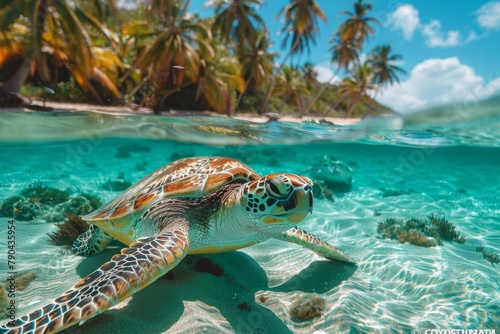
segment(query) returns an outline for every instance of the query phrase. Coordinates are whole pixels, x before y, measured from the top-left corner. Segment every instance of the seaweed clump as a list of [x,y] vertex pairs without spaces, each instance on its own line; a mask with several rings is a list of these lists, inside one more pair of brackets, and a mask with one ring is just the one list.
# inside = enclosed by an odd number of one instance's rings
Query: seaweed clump
[[20,195],[24,196],[26,198],[31,202],[36,202],[44,205],[51,206],[67,201],[70,196],[68,192],[47,186],[40,182],[35,183],[31,184],[26,188],[22,190]]
[[[27,272],[21,272],[16,275],[15,280],[15,289],[18,291],[22,291],[26,289],[30,282],[34,280],[37,276],[38,275],[34,272],[29,272],[25,271]],[[8,278],[4,279],[4,283],[8,286],[9,282]]]
[[194,267],[195,271],[209,273],[215,276],[219,276],[223,274],[224,270],[218,265],[214,263],[212,259],[208,258],[201,258],[196,261]]
[[500,264],[500,257],[495,251],[495,253],[487,251],[483,246],[479,246],[476,248],[476,252],[479,252],[483,254],[483,258],[492,264],[493,267],[495,263],[497,264]]
[[0,287],[0,318],[5,318],[7,314],[6,312],[8,304],[7,292],[3,286],[1,284]]
[[101,199],[98,197],[94,195],[86,193],[81,193],[80,196],[85,198],[88,200],[91,207],[93,211],[101,207],[103,203]]
[[289,313],[294,321],[303,321],[308,320],[315,317],[320,317],[322,314],[322,312],[326,305],[326,299],[318,295],[303,295],[297,299],[293,302],[289,309]]
[[64,220],[64,214],[67,213],[75,215],[82,215],[87,214],[97,209],[102,205],[102,201],[97,197],[93,195],[85,193],[70,197],[70,194],[66,191],[61,190],[45,186],[42,182],[38,182],[30,185],[21,191],[20,194],[12,196],[4,200],[0,207],[0,217],[8,217],[23,221],[29,221],[38,218],[44,218],[48,222],[59,222]]
[[66,214],[66,220],[60,224],[56,224],[57,229],[55,232],[47,233],[51,240],[57,245],[72,246],[75,241],[78,237],[80,235],[88,230],[90,226],[86,222],[76,215]]
[[456,231],[456,227],[443,217],[440,218],[432,214],[423,219],[411,218],[405,221],[399,219],[391,218],[384,220],[378,224],[377,231],[380,238],[397,240],[402,243],[409,243],[417,246],[428,247],[434,247],[438,245],[443,245],[443,240],[456,242],[462,244],[466,241],[465,237]]
[[46,206],[33,199],[25,199],[19,201],[15,203],[13,211],[13,218],[17,220],[25,221],[29,221],[41,215],[45,212]]
[[25,200],[25,198],[21,196],[15,195],[5,199],[0,207],[0,217],[13,217],[14,213],[14,208],[16,204],[20,201]]

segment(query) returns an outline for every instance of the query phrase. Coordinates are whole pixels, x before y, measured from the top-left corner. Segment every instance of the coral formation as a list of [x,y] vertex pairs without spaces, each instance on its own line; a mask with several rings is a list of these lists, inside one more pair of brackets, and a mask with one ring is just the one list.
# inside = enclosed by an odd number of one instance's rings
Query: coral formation
[[32,184],[31,184],[26,188],[21,191],[20,195],[24,197],[32,202],[36,202],[44,205],[53,206],[60,203],[67,201],[70,196],[68,192],[64,191],[58,189],[45,186],[42,182],[37,182]]
[[54,243],[54,244],[59,245],[72,246],[74,242],[78,237],[81,234],[85,232],[89,229],[89,225],[79,217],[71,214],[66,214],[67,219],[61,224],[56,224],[57,229],[55,232],[47,233],[47,234]]
[[66,202],[62,203],[56,207],[56,211],[68,214],[77,215],[85,215],[95,210],[88,199],[82,196],[76,196],[71,198]]
[[25,198],[21,196],[15,195],[5,199],[0,207],[0,217],[13,217],[14,215],[14,207],[16,203],[20,201],[25,200]]
[[46,207],[42,204],[31,199],[24,199],[26,200],[21,200],[15,203],[13,211],[13,218],[17,220],[25,221],[29,221],[41,215],[46,211]]
[[500,257],[495,251],[495,253],[487,251],[483,246],[479,246],[476,248],[476,252],[479,252],[483,254],[483,258],[494,266],[495,262],[497,264],[500,264]]
[[93,211],[101,207],[103,203],[101,199],[98,197],[94,195],[86,193],[82,193],[78,196],[81,196],[87,199]]
[[71,197],[68,192],[48,187],[39,182],[30,185],[21,191],[21,195],[16,195],[5,199],[0,207],[0,217],[11,217],[18,220],[27,221],[42,217],[48,222],[59,222],[64,220],[64,213],[68,213],[76,215],[82,215],[87,214],[97,209],[102,205],[102,201],[96,196],[84,193]]
[[414,218],[411,218],[405,221],[393,218],[388,218],[378,223],[377,232],[380,238],[397,240],[402,243],[408,243],[419,246],[428,247],[432,247],[443,244],[442,240],[453,241],[462,244],[466,241],[465,237],[456,231],[456,227],[443,217],[440,218],[432,214],[426,217],[426,220]]
[[292,304],[289,309],[289,313],[294,321],[304,321],[316,317],[320,317],[322,314],[322,312],[326,305],[326,299],[318,295],[312,294],[314,295],[303,295],[296,299]]

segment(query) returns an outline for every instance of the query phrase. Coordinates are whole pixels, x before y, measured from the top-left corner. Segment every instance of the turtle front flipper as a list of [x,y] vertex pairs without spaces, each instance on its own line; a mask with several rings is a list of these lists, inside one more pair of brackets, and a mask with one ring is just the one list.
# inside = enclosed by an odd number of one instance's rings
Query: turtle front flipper
[[109,244],[113,239],[113,238],[94,225],[90,225],[89,230],[81,234],[75,241],[72,246],[72,250],[73,254],[83,256],[90,256],[95,255],[103,251]]
[[295,227],[283,232],[284,240],[290,242],[300,245],[309,249],[313,251],[317,254],[325,258],[332,260],[338,260],[351,263],[355,263],[355,261],[341,251],[336,248],[328,243],[315,236],[304,231],[296,227]]
[[0,328],[0,333],[55,333],[78,323],[80,324],[104,311],[147,286],[177,265],[185,256],[189,248],[188,225],[185,221],[178,220],[181,224],[170,225],[160,233],[152,237],[141,238],[127,248],[123,249],[120,254],[113,256],[111,260],[89,275],[81,280],[69,290],[51,303],[29,314],[11,322]]

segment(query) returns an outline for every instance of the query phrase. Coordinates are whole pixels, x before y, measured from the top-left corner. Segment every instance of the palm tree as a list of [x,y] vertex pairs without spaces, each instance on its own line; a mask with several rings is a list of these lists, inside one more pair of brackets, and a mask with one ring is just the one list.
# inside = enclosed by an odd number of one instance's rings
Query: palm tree
[[342,42],[340,38],[340,34],[338,31],[330,41],[332,44],[329,50],[332,52],[331,62],[337,64],[337,69],[328,80],[327,82],[323,84],[321,88],[315,96],[311,100],[305,109],[301,113],[302,115],[307,114],[326,89],[330,86],[331,81],[336,77],[341,69],[347,72],[350,66],[355,62],[359,61],[359,57],[358,52],[359,46],[353,43],[349,40]]
[[1,88],[7,92],[18,93],[27,78],[33,62],[37,58],[41,58],[42,35],[44,31],[45,23],[49,7],[53,5],[53,0],[38,0],[33,3],[28,0],[16,0],[9,3],[5,2],[0,8],[0,18],[7,28],[15,22],[21,14],[29,20],[29,28],[31,32],[31,36],[28,40],[28,44],[24,47],[25,55],[23,63],[16,73],[7,80]]
[[245,90],[239,94],[238,98],[235,104],[235,109],[238,107],[245,93],[254,91],[258,88],[265,84],[268,79],[272,74],[273,70],[273,62],[276,54],[268,51],[271,45],[267,32],[259,31],[254,44],[249,46],[245,54],[238,56],[242,71],[242,75],[245,80]]
[[362,49],[365,42],[369,36],[374,34],[373,24],[380,24],[376,18],[367,16],[372,7],[371,3],[364,3],[363,0],[359,0],[353,4],[354,6],[354,12],[344,10],[339,14],[343,15],[347,14],[348,18],[341,24],[339,29],[335,34],[332,40],[333,44],[330,50],[333,52],[332,57],[332,62],[337,62],[338,66],[336,71],[328,81],[310,102],[302,114],[308,113],[309,111],[329,85],[328,85],[343,67],[346,72],[350,65],[355,61],[359,61],[358,54]]
[[402,59],[402,56],[398,54],[391,54],[392,48],[390,44],[383,44],[375,47],[370,54],[368,59],[373,69],[374,74],[373,78],[375,83],[380,87],[388,84],[388,83],[392,85],[395,81],[399,83],[398,72],[402,74],[406,74],[406,71],[400,67],[395,64]]
[[348,106],[344,117],[350,117],[353,109],[358,103],[362,101],[370,103],[372,100],[368,94],[369,91],[376,89],[376,87],[373,83],[373,72],[369,63],[365,62],[364,64],[356,66],[350,74],[353,76],[343,79],[340,86],[339,93],[342,99],[348,99]]
[[318,75],[311,62],[307,62],[301,67],[302,77],[306,84],[307,89],[311,92],[312,91],[319,85],[319,83],[317,79]]
[[[279,12],[277,18],[284,16],[285,21],[285,25],[280,31],[286,34],[283,43],[282,48],[286,46],[291,37],[291,46],[287,54],[280,65],[277,71],[279,73],[286,62],[291,55],[298,52],[302,52],[309,47],[310,42],[315,43],[315,37],[319,30],[318,25],[318,17],[326,23],[327,19],[326,16],[315,0],[290,0],[290,3]],[[275,81],[271,81],[269,89],[260,111],[262,114],[266,109],[274,88]]]
[[363,0],[359,0],[354,3],[354,11],[352,12],[345,10],[341,12],[341,15],[349,15],[348,19],[341,25],[340,32],[340,41],[343,42],[349,40],[356,44],[363,45],[370,35],[374,35],[374,29],[371,24],[380,24],[376,18],[367,16],[368,12],[372,9],[371,3],[364,3]]
[[255,44],[259,30],[267,30],[265,23],[262,19],[256,12],[256,7],[262,5],[263,0],[210,0],[205,3],[205,7],[211,7],[215,8],[216,14],[215,20],[212,25],[212,30],[221,36],[222,40],[227,43],[231,39],[236,42],[236,54],[241,55],[245,53],[247,41],[251,45]]
[[[116,37],[97,19],[84,8],[91,8],[87,2],[56,0],[14,0],[8,5],[0,7],[0,18],[5,21],[10,29],[15,29],[16,19],[21,15],[27,19],[18,24],[25,24],[26,28],[31,32],[28,38],[24,39],[23,51],[24,55],[24,60],[21,66],[5,83],[2,87],[3,91],[18,93],[29,74],[34,63],[38,73],[44,81],[50,81],[50,74],[46,63],[48,51],[65,66],[69,69],[82,89],[100,102],[100,96],[93,86],[93,82],[108,88],[117,98],[119,94],[113,82],[106,77],[105,72],[99,70],[87,27],[91,27],[111,41]],[[110,1],[110,6],[113,6],[114,1]]]
[[300,109],[303,106],[302,97],[307,91],[307,88],[301,77],[300,71],[289,66],[284,66],[282,69],[280,74],[277,79],[276,88],[277,93],[283,96],[283,103],[286,104],[290,103],[293,106]]
[[196,99],[203,95],[208,104],[218,112],[226,112],[229,116],[232,111],[232,92],[236,91],[241,94],[245,88],[243,79],[240,74],[240,67],[236,57],[224,57],[213,62],[207,62],[202,59],[201,63],[200,76],[198,80]]
[[161,107],[165,98],[177,90],[194,83],[198,80],[202,66],[202,59],[209,62],[214,57],[214,50],[210,43],[212,37],[210,29],[203,23],[186,14],[189,2],[184,3],[180,1],[170,1],[165,4],[158,4],[158,9],[155,14],[157,22],[165,22],[162,24],[152,25],[161,29],[151,31],[148,21],[134,22],[134,31],[138,31],[137,39],[154,37],[154,41],[148,44],[147,49],[140,53],[136,62],[138,68],[145,73],[154,87],[153,95],[157,95],[160,99],[156,105],[155,110]]
[[375,95],[371,103],[364,116],[370,113],[372,109],[374,100],[380,90],[380,88],[388,84],[392,85],[395,81],[399,83],[398,72],[402,74],[406,74],[405,70],[395,64],[403,58],[398,54],[391,54],[392,48],[390,44],[383,44],[375,47],[369,55],[368,59],[373,71],[373,81],[376,86]]

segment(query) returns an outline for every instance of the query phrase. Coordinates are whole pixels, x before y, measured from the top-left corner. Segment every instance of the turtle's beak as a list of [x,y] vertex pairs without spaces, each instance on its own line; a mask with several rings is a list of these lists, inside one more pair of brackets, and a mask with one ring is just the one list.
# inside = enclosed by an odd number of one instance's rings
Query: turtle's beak
[[294,212],[289,214],[288,219],[291,223],[297,224],[301,222],[308,214],[312,213],[313,207],[313,195],[311,187],[306,187],[303,189],[296,189],[293,195],[293,200],[297,206],[293,210]]

